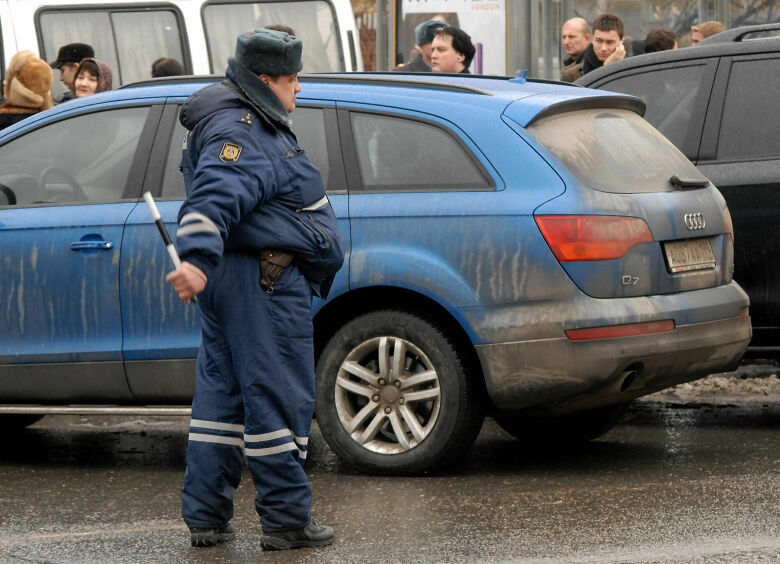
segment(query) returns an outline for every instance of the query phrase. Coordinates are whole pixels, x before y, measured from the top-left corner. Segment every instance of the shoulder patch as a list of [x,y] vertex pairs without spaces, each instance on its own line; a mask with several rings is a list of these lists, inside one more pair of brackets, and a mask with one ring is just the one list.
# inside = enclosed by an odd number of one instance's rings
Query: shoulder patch
[[228,163],[232,163],[237,162],[240,156],[242,149],[240,146],[226,142],[223,145],[219,158],[223,162]]

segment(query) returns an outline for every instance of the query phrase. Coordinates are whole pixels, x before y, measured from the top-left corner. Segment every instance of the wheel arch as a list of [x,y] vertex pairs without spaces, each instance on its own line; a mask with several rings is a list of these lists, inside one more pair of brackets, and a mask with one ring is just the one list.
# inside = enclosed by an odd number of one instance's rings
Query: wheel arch
[[483,390],[483,397],[487,398],[483,371],[474,345],[466,329],[454,315],[440,304],[429,297],[412,290],[391,286],[368,286],[351,291],[341,295],[325,304],[316,314],[314,320],[315,362],[329,340],[341,326],[360,315],[373,311],[395,309],[421,315],[439,327],[455,340],[462,355],[462,359],[470,374]]

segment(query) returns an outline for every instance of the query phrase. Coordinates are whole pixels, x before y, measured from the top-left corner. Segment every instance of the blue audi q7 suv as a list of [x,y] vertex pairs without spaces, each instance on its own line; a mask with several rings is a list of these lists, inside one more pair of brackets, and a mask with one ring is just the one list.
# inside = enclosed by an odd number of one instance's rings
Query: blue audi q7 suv
[[[537,442],[588,439],[607,431],[631,399],[736,366],[752,336],[747,295],[732,278],[734,245],[730,215],[721,194],[677,149],[642,118],[644,102],[630,96],[528,79],[393,74],[305,75],[292,123],[301,145],[320,170],[345,239],[347,256],[327,301],[314,300],[317,367],[317,422],[335,453],[365,472],[415,474],[456,461],[473,442],[487,412],[518,439]],[[151,190],[171,233],[185,193],[179,167],[184,131],[177,118],[183,100],[218,77],[188,77],[136,85],[70,102],[34,116],[0,133],[0,412],[5,427],[26,425],[46,413],[185,413],[193,392],[195,354],[199,344],[198,306],[183,304],[163,278],[172,267],[141,194]]]

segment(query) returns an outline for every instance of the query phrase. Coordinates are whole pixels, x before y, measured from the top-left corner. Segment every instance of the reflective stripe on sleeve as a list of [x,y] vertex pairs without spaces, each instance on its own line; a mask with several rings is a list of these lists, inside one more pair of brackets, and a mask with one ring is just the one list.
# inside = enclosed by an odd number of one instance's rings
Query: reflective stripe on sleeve
[[221,234],[216,224],[206,216],[199,213],[192,212],[184,215],[179,223],[180,227],[177,231],[177,236],[189,235],[193,233],[210,232]]
[[190,441],[213,443],[244,447],[244,441],[240,438],[198,433],[190,433],[188,437]]
[[306,207],[300,209],[295,211],[313,211],[318,209],[326,205],[329,201],[327,196],[324,197]]

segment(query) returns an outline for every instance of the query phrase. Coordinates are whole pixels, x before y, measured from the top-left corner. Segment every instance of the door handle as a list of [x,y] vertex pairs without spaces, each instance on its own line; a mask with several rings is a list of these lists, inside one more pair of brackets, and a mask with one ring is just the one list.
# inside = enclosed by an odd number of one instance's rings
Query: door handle
[[75,251],[84,250],[102,249],[109,250],[114,247],[113,242],[109,241],[79,241],[71,243],[71,249]]

